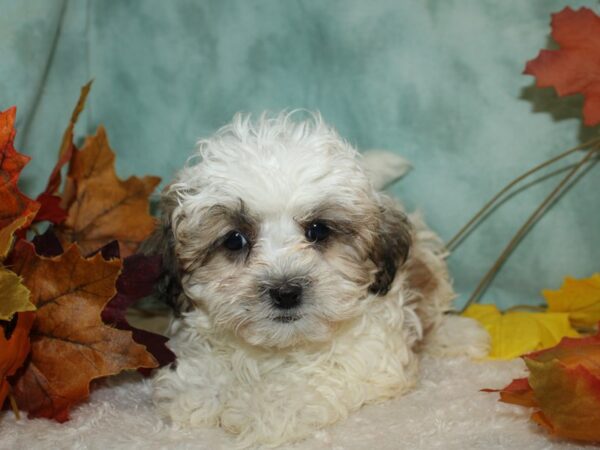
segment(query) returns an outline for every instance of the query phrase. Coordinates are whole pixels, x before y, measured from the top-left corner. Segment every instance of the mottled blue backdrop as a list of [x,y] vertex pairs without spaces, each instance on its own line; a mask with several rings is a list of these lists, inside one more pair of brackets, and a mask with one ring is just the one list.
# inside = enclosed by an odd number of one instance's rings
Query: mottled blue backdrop
[[[14,104],[18,106],[18,148],[34,158],[22,176],[27,192],[39,192],[54,161],[61,135],[82,84],[92,77],[96,82],[77,130],[79,136],[93,132],[99,123],[105,124],[118,155],[117,164],[120,175],[155,173],[167,179],[183,164],[197,140],[226,123],[236,111],[255,112],[299,107],[318,110],[360,149],[385,148],[402,154],[412,162],[415,170],[390,190],[411,208],[421,208],[431,226],[447,239],[503,184],[526,169],[596,133],[598,129],[583,129],[578,118],[581,99],[557,99],[551,89],[534,90],[532,78],[521,74],[526,61],[549,44],[549,14],[568,6],[588,5],[599,12],[598,1],[515,0],[346,0],[252,1],[0,0],[0,110]],[[558,288],[564,275],[585,276],[599,270],[600,188],[598,166],[585,175],[536,226],[500,273],[484,300],[504,305],[540,302],[540,288]],[[455,285],[463,301],[511,235],[558,179],[554,176],[518,194],[496,211],[450,259]]]

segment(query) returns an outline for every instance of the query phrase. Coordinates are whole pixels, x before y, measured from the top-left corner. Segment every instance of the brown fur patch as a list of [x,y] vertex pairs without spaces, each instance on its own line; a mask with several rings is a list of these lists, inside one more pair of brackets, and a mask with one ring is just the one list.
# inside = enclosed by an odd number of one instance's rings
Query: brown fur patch
[[430,298],[438,287],[439,284],[431,269],[420,259],[416,258],[411,258],[408,262],[406,267],[408,274],[407,280],[410,289],[416,291],[425,298]]
[[[192,271],[196,268],[206,264],[220,249],[228,233],[235,230],[244,234],[251,243],[257,235],[258,219],[249,214],[243,201],[239,200],[238,204],[233,207],[221,204],[213,205],[201,214],[198,221],[190,222],[183,222],[176,230],[178,256],[185,271]],[[235,255],[235,259],[239,259],[240,255]]]
[[371,258],[379,269],[374,282],[370,287],[370,291],[384,296],[388,291],[395,277],[398,268],[407,260],[412,239],[411,234],[411,227],[407,217],[389,197],[382,197],[382,205],[379,213],[380,221],[377,231],[377,235],[371,253]]

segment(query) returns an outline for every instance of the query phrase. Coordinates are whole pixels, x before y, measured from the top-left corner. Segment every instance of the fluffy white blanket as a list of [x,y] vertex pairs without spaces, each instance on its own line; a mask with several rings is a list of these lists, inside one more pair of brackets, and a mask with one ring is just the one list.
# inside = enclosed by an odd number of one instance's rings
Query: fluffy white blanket
[[[359,449],[379,450],[390,449],[429,449],[433,448],[454,449],[535,449],[584,448],[574,444],[551,438],[528,419],[529,411],[525,408],[499,403],[496,394],[481,393],[479,389],[488,387],[499,388],[525,373],[524,365],[520,360],[477,363],[463,358],[453,359],[438,359],[427,357],[423,360],[421,381],[416,389],[404,396],[384,403],[365,407],[346,421],[328,429],[318,432],[313,438],[285,448],[342,450]],[[73,410],[72,420],[63,424],[41,419],[16,421],[11,412],[5,412],[0,415],[0,448],[16,450],[25,449],[206,449],[215,450],[235,447],[235,440],[221,429],[174,430],[156,415],[151,402],[149,385],[136,376],[126,375],[95,389],[89,402]]]

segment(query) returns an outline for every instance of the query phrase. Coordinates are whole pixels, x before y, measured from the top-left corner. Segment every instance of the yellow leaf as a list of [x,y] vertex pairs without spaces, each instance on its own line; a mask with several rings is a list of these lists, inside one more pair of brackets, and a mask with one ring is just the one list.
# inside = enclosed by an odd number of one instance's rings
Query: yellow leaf
[[526,353],[554,346],[564,337],[578,337],[578,333],[572,328],[569,322],[568,313],[538,313],[515,311],[508,312],[504,314],[499,311],[495,305],[476,304],[470,306],[462,315],[479,321],[489,333],[492,340],[492,347],[488,357],[492,359],[509,359],[518,357]]
[[30,302],[30,292],[21,282],[21,278],[14,273],[0,266],[0,320],[10,320],[15,312],[33,311],[37,308]]
[[575,279],[570,277],[566,277],[561,288],[557,291],[547,290],[541,291],[548,304],[548,310],[551,312],[559,312],[568,313],[570,319],[573,326],[580,327],[588,327],[595,326],[600,320],[600,273],[597,273],[586,279]]
[[13,238],[13,234],[27,222],[30,216],[26,215],[16,219],[6,227],[0,229],[0,261],[4,260],[9,252],[12,245]]

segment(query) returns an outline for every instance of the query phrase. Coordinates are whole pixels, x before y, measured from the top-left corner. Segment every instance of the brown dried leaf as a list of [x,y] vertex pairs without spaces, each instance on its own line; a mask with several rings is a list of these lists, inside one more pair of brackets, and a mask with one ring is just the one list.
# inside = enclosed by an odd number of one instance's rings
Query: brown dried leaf
[[105,261],[100,254],[88,259],[82,258],[76,246],[71,244],[61,256],[50,258],[38,256],[30,243],[19,241],[15,247],[13,255],[15,271],[21,275],[30,291],[32,301],[37,307],[36,318],[31,331],[31,357],[27,365],[14,384],[14,393],[20,408],[28,411],[30,416],[53,418],[59,421],[68,420],[69,408],[88,397],[90,380],[118,373],[124,369],[151,368],[158,366],[155,360],[143,346],[135,343],[130,332],[118,330],[104,324],[101,319],[101,312],[116,292],[115,283],[121,268],[119,260]]
[[143,178],[131,177],[124,181],[117,177],[114,167],[115,156],[109,144],[104,128],[100,127],[96,135],[88,138],[81,151],[74,151],[63,199],[63,207],[68,207],[68,218],[57,230],[57,234],[63,243],[76,242],[85,254],[89,254],[113,240],[119,240],[121,255],[124,257],[133,254],[139,245],[154,229],[155,221],[149,214],[149,203],[148,198],[160,181],[158,177],[147,176]]

